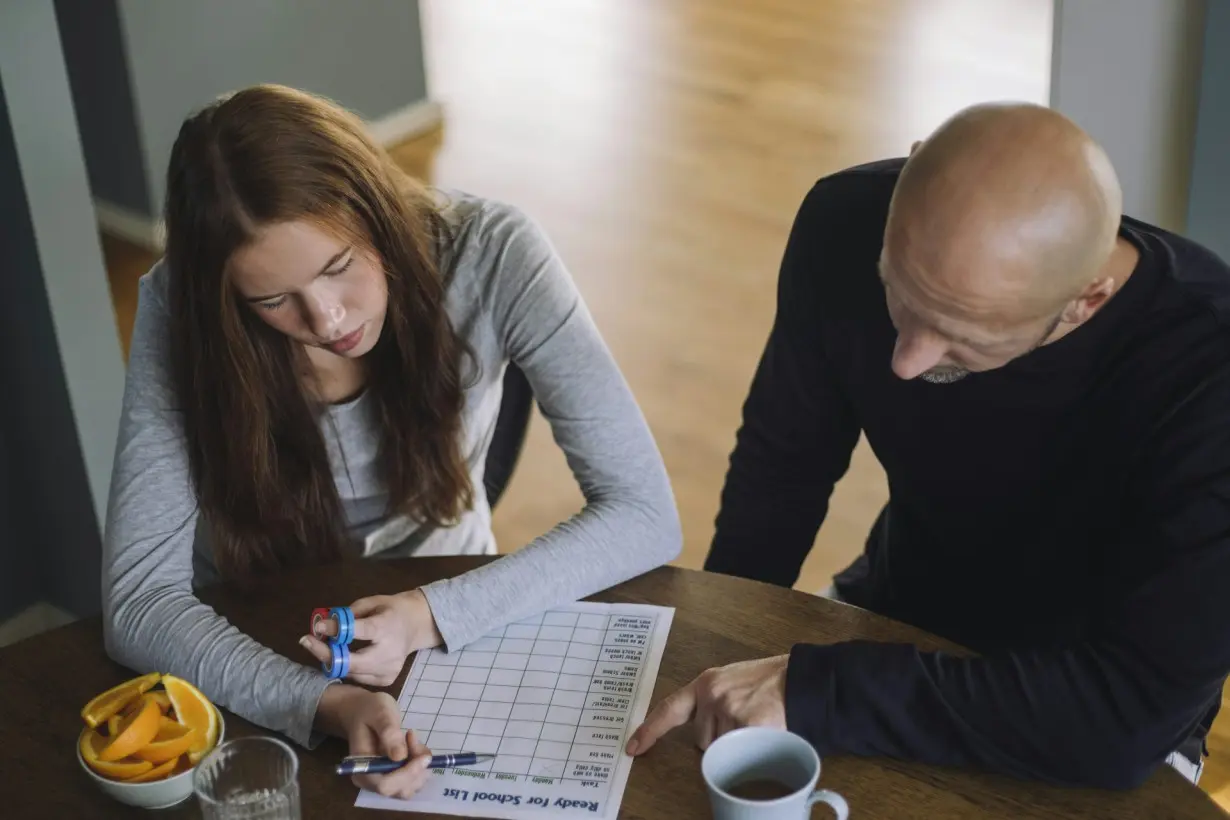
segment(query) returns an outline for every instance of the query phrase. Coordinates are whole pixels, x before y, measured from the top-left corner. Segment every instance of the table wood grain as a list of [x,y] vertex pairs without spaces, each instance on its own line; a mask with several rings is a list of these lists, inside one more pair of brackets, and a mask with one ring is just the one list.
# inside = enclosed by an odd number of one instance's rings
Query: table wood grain
[[[3,818],[136,817],[149,815],[104,796],[79,768],[74,747],[81,728],[79,710],[93,695],[134,675],[105,656],[99,618],[77,622],[0,650],[0,802]],[[855,639],[912,643],[926,649],[957,648],[919,630],[858,609],[795,591],[730,577],[663,567],[595,597],[591,600],[669,605],[677,609],[654,693],[655,703],[709,667],[788,651],[793,642],[832,642]],[[1119,820],[1226,817],[1210,798],[1165,766],[1140,788],[1129,792],[1054,788],[992,775],[886,760],[838,756],[824,759],[821,785],[844,794],[858,820],[885,818],[1103,818]],[[276,651],[312,663],[297,643],[313,607],[342,605],[365,595],[396,592],[471,569],[489,558],[434,558],[360,562],[308,569],[283,576],[254,593],[243,594],[217,587],[201,595],[239,628]],[[699,769],[700,756],[686,728],[666,736],[653,751],[633,765],[620,817],[644,820],[708,817],[708,803]],[[371,818],[376,812],[354,808],[357,790],[331,768],[346,751],[341,741],[329,740],[313,751],[297,748],[301,764],[300,782],[304,818]],[[263,731],[224,710],[229,738]],[[200,817],[194,801],[156,814],[167,819]],[[406,672],[388,691],[397,696]],[[814,817],[828,817],[820,806]]]

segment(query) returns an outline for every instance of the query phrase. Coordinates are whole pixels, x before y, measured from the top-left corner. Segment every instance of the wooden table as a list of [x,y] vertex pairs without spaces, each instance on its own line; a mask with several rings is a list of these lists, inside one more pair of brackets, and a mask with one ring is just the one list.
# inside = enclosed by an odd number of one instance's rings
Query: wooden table
[[[91,696],[133,675],[106,658],[99,618],[85,620],[0,650],[0,815],[6,818],[134,817],[148,815],[104,797],[79,768],[74,747],[81,725],[77,712]],[[798,592],[724,576],[665,567],[594,597],[594,600],[671,605],[677,609],[653,698],[656,702],[710,666],[786,652],[795,641],[836,642],[855,638],[914,643],[924,648],[953,648],[931,635],[861,610]],[[821,784],[846,796],[855,818],[1111,818],[1115,820],[1226,817],[1205,794],[1165,766],[1140,789],[1125,793],[1051,788],[990,775],[877,759],[833,757],[824,760]],[[392,593],[463,572],[488,559],[444,558],[362,562],[295,572],[253,596],[214,589],[201,596],[243,630],[289,658],[305,657],[297,642],[312,607],[343,604],[368,594]],[[667,736],[658,747],[633,765],[620,816],[651,820],[710,816],[699,768],[700,756],[685,728]],[[305,818],[371,818],[375,812],[353,808],[357,789],[330,769],[345,750],[342,742],[331,740],[312,752],[299,748],[301,792]],[[255,726],[227,713],[227,738],[260,732]],[[199,817],[194,800],[157,815],[165,818]],[[389,689],[396,697],[401,680]],[[815,817],[829,817],[821,807]]]

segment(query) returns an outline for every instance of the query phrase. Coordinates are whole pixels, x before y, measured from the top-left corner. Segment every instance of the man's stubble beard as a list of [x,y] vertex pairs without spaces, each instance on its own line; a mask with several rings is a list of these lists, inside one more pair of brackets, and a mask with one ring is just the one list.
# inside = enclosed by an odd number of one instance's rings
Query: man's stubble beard
[[[959,382],[971,374],[971,370],[957,366],[943,366],[930,369],[922,373],[917,377],[928,383],[942,385]],[[1062,318],[1062,313],[1054,318],[1036,343],[1031,346],[1021,356],[1027,355],[1043,345],[1050,337],[1058,326]]]

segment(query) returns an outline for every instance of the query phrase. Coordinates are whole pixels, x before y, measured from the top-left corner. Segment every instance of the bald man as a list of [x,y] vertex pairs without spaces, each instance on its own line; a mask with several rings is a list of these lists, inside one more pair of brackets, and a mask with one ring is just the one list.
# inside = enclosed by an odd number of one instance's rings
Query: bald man
[[821,754],[875,755],[983,769],[1058,783],[1121,788],[1138,785],[1166,759],[1195,780],[1203,741],[1230,666],[1230,270],[1216,255],[1182,238],[1122,215],[1120,188],[1105,153],[1073,123],[1043,107],[995,104],[963,111],[941,127],[908,158],[856,167],[819,180],[801,206],[782,262],[775,322],[744,409],[706,569],[791,586],[826,514],[828,498],[862,432],[885,468],[891,493],[857,561],[834,579],[839,599],[937,633],[980,653],[977,659],[871,642],[794,646],[790,654],[712,670],[661,703],[629,741],[629,753],[644,754],[665,731],[692,720],[701,748],[723,731],[749,724],[785,726],[809,739]]

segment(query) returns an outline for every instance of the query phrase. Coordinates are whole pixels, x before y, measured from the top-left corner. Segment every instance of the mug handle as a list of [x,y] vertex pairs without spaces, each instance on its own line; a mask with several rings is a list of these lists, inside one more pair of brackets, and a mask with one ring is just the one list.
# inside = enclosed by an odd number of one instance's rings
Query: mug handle
[[807,801],[807,806],[809,813],[812,806],[819,802],[827,803],[834,811],[836,815],[836,820],[848,820],[849,812],[848,804],[840,794],[826,789],[818,789],[810,795]]

